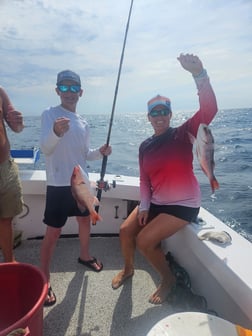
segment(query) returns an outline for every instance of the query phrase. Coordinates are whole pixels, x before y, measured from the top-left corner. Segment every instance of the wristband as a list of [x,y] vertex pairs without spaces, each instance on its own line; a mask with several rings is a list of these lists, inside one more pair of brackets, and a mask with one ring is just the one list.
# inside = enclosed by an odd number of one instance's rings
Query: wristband
[[205,69],[201,69],[203,70],[197,75],[193,75],[193,76],[195,79],[202,78],[206,76],[207,76],[207,71]]

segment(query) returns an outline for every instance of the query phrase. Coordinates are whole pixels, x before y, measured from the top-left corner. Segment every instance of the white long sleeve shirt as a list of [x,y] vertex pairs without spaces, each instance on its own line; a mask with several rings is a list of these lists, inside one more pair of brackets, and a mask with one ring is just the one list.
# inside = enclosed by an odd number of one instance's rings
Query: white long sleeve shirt
[[[69,186],[72,173],[75,165],[79,164],[83,170],[87,172],[87,160],[94,160],[101,159],[102,155],[98,149],[89,149],[90,141],[90,133],[89,126],[85,119],[76,113],[71,112],[60,106],[50,107],[43,112],[41,118],[41,128],[40,147],[45,156],[47,183],[47,185],[54,186]],[[65,117],[70,119],[69,125],[69,129],[62,137],[58,137],[53,130],[55,120],[60,117]]]

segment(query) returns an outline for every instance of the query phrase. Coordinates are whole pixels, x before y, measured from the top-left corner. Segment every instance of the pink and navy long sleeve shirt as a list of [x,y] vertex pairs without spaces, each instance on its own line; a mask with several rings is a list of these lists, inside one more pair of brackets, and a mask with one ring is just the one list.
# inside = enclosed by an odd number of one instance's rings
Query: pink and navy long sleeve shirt
[[198,91],[200,108],[194,115],[180,126],[175,128],[170,127],[166,132],[158,136],[153,136],[147,139],[140,145],[139,150],[140,186],[140,211],[148,210],[151,202],[158,205],[178,205],[198,208],[201,203],[201,196],[199,184],[193,172],[193,147],[188,134],[190,133],[196,138],[198,128],[201,123],[210,124],[217,112],[217,105],[215,96],[207,75],[205,70],[202,75],[198,77],[194,77]]

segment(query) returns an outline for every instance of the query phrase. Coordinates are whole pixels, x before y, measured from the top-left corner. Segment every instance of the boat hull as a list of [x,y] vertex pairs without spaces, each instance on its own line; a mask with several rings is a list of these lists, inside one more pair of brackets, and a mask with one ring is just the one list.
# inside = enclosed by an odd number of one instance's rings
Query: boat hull
[[[233,323],[252,329],[252,270],[249,266],[249,258],[252,254],[252,244],[214,216],[205,209],[201,208],[199,216],[202,220],[198,223],[192,223],[171,237],[163,241],[164,252],[171,251],[180,264],[185,268],[191,277],[193,290],[207,299],[209,309],[213,309],[222,317]],[[99,210],[103,220],[91,226],[91,235],[118,235],[121,224],[138,202],[139,198],[139,179],[134,177],[108,175],[104,177],[110,185],[116,180],[116,187],[103,192]],[[28,214],[23,213],[14,219],[14,224],[17,230],[21,230],[23,239],[42,237],[46,227],[43,223],[43,215],[45,204],[46,182],[45,171],[34,170],[20,171],[23,189],[24,201],[29,210]],[[211,230],[228,232],[232,238],[232,243],[228,245],[219,245],[212,242],[198,239],[198,235]],[[69,218],[62,231],[62,235],[78,235],[78,227],[74,218]],[[99,174],[90,174],[90,179],[93,184],[99,179]]]

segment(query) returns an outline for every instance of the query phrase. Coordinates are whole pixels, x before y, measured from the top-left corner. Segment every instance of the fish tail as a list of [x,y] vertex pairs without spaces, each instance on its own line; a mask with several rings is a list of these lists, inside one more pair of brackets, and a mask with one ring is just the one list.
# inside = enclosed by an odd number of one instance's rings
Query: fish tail
[[241,325],[236,325],[236,331],[238,332],[238,336],[252,336],[252,330],[246,329],[240,326]]
[[92,225],[96,225],[97,220],[98,221],[101,221],[102,219],[102,218],[95,210],[90,213],[92,224]]
[[214,175],[210,182],[213,193],[216,189],[219,189],[219,184],[216,178],[215,177]]

